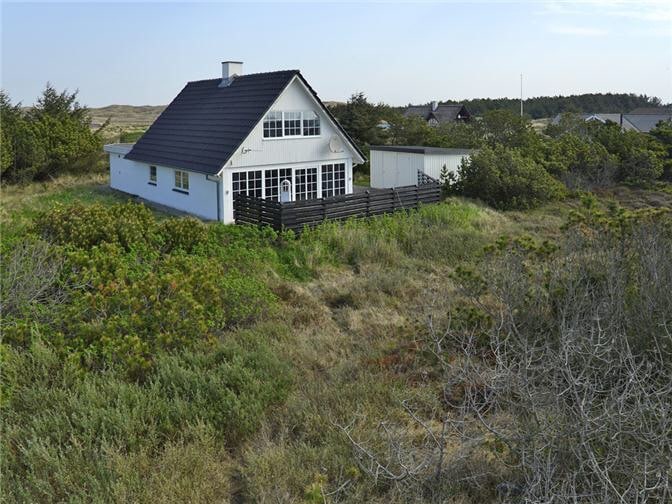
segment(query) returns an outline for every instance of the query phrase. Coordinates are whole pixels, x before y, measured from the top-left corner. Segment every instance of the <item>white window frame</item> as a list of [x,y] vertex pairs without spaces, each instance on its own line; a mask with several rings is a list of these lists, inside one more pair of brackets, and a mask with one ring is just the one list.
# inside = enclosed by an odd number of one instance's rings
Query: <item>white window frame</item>
[[149,173],[148,184],[153,185],[157,185],[158,174],[157,167],[154,165],[150,165],[149,168]]
[[[262,122],[262,140],[267,141],[272,141],[286,139],[315,138],[321,138],[322,126],[323,122],[319,112],[311,109],[310,111],[283,111],[271,110],[266,113]],[[281,114],[281,129],[279,130],[280,134],[277,136],[265,136],[267,130],[266,125],[266,121],[269,114]],[[286,119],[286,114],[299,114],[299,134],[289,135],[286,132],[286,122],[290,119]],[[303,133],[307,127],[303,124],[305,120],[312,120],[306,118],[306,112],[312,112],[315,116],[315,120],[318,124],[312,128],[319,130],[319,133],[312,135],[307,135]],[[273,130],[278,132],[277,128]],[[291,119],[295,121],[298,119]]]
[[[294,177],[297,178],[297,172],[303,171],[304,182],[302,187],[299,186],[299,182],[295,179],[294,189],[295,201],[319,199],[321,194],[321,179],[319,166],[303,166],[301,167],[294,168]],[[310,189],[310,185],[314,185],[314,189]],[[309,197],[309,195],[314,195],[313,197]],[[314,180],[310,180],[314,177]]]
[[[320,115],[317,111],[312,110],[308,111],[302,112],[302,129],[301,127],[302,136],[306,138],[319,138],[321,135],[322,127],[322,123]],[[310,120],[315,120],[317,125],[312,127],[318,130],[318,133],[310,135],[305,134],[305,130],[310,127],[305,126],[305,121]],[[309,119],[305,117],[305,112],[311,112],[315,115],[315,119]]]
[[291,191],[293,168],[291,167],[285,167],[281,168],[265,168],[263,171],[263,194],[264,199],[267,199],[275,201],[280,201],[281,183],[285,180],[289,181],[290,185],[290,191]]
[[320,167],[320,182],[319,193],[321,198],[326,198],[348,194],[347,165],[345,162],[333,162],[335,163],[322,164]]
[[[299,111],[283,111],[282,114],[283,134],[283,138],[297,138],[302,136],[303,130],[303,112]],[[298,122],[298,134],[288,134],[287,131],[289,121]],[[290,119],[287,117],[291,114],[292,115],[298,115],[298,119],[296,116],[294,118]],[[295,126],[293,129],[297,129]]]
[[189,172],[184,170],[179,170],[175,169],[174,172],[174,190],[178,192],[189,193],[190,184],[189,183]]
[[[261,169],[253,169],[249,170],[232,171],[231,186],[231,193],[233,198],[240,193],[250,196],[264,198],[265,192],[265,170]],[[240,185],[244,184],[244,188],[240,190]],[[236,184],[240,184],[238,188],[235,187]],[[236,175],[239,180],[235,181]],[[254,193],[258,191],[258,195]]]
[[[273,110],[269,110],[264,116],[262,123],[262,138],[265,140],[274,140],[284,138],[284,113],[281,111]],[[266,124],[268,116],[272,114],[280,114],[280,124],[279,135],[271,136],[266,137],[266,130],[267,132]],[[278,132],[278,128],[273,128],[273,131]],[[272,121],[277,123],[277,118]],[[272,131],[269,127],[267,131]]]

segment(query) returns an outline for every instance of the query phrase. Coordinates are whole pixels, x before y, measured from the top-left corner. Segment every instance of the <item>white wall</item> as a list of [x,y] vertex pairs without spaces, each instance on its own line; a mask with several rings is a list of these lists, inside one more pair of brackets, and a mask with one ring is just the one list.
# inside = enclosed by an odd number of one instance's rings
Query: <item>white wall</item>
[[352,158],[354,154],[343,139],[343,151],[334,153],[329,150],[329,140],[335,135],[340,137],[340,133],[324,113],[298,79],[294,79],[284,92],[280,95],[275,104],[271,107],[271,111],[306,111],[313,110],[320,116],[321,132],[320,137],[275,138],[263,139],[263,117],[232,157],[226,168],[240,168],[273,164],[283,164],[322,160],[336,160],[346,158]]
[[157,185],[149,185],[149,164],[134,161],[125,159],[121,153],[110,152],[110,184],[112,188],[161,204],[187,212],[203,218],[213,220],[217,220],[217,183],[206,179],[206,175],[194,172],[189,172],[189,194],[185,194],[174,191],[174,169],[157,165]]
[[444,164],[450,172],[456,173],[463,158],[469,158],[469,154],[427,154],[371,150],[370,156],[371,166],[371,186],[375,188],[381,188],[400,187],[417,184],[417,175],[418,169],[431,177],[440,180],[441,172]]
[[412,185],[416,185],[418,178],[418,171],[422,171],[424,167],[423,154],[410,153],[404,152],[382,151],[370,150],[371,186],[375,188],[383,188],[400,187]]
[[425,174],[438,180],[440,180],[441,172],[444,165],[446,165],[448,171],[457,174],[458,169],[463,158],[469,158],[469,154],[424,154],[424,170]]

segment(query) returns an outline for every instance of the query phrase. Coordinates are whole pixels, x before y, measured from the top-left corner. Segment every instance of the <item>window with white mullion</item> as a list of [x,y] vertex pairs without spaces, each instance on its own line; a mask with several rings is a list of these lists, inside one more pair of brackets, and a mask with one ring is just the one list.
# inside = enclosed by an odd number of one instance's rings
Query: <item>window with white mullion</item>
[[174,189],[180,191],[189,192],[189,173],[185,171],[179,170],[174,171],[175,176],[174,185]]
[[283,180],[288,180],[291,184],[292,180],[292,172],[291,168],[282,168],[280,169],[275,169],[265,170],[264,181],[264,192],[265,198],[277,201],[280,201],[280,187]]
[[258,198],[262,198],[264,187],[261,169],[252,171],[242,172],[236,172],[232,173],[232,192],[234,199],[237,195],[242,194]]
[[320,136],[320,119],[317,113],[311,110],[309,111],[303,112],[303,136]]
[[318,197],[318,171],[316,166],[312,168],[297,168],[295,171],[295,199],[298,201],[303,200],[314,199]]
[[268,112],[264,119],[263,126],[263,138],[277,138],[283,136],[283,112],[279,111],[272,111]]
[[321,165],[321,179],[322,198],[346,194],[346,190],[345,163]]
[[284,135],[285,137],[302,136],[302,112],[283,112]]

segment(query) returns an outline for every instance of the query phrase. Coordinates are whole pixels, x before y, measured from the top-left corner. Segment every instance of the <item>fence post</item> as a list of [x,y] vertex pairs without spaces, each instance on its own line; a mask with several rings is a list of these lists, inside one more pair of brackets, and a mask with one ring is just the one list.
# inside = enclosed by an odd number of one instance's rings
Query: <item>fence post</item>
[[323,197],[321,201],[322,207],[323,221],[326,221],[327,219],[327,208],[326,203],[324,198]]
[[370,215],[370,191],[368,190],[365,191],[366,195],[366,217],[369,217]]

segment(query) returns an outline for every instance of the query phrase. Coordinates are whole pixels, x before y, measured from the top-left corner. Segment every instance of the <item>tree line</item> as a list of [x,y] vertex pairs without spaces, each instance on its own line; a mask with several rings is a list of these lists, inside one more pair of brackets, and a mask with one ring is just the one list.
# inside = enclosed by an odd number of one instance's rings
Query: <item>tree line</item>
[[[541,133],[532,128],[531,119],[508,110],[490,110],[477,120],[466,123],[451,123],[431,127],[420,117],[405,117],[391,106],[370,103],[362,93],[357,93],[345,104],[334,107],[332,111],[357,144],[366,152],[370,145],[384,144],[476,149],[470,161],[462,165],[457,174],[444,173],[444,181],[447,191],[479,198],[496,208],[528,208],[546,201],[562,198],[569,190],[587,190],[619,183],[649,185],[663,179],[672,180],[672,125],[669,121],[660,123],[650,134],[622,130],[616,123],[587,123],[575,114],[565,114],[558,124],[550,125]],[[369,166],[365,165],[359,169],[367,170]]]
[[[631,93],[586,93],[586,94],[563,96],[547,96],[533,97],[524,99],[524,112],[534,119],[552,117],[563,112],[586,113],[626,113],[640,107],[659,107],[663,105],[659,98]],[[447,100],[441,103],[463,103],[471,113],[478,116],[482,115],[489,111],[502,109],[516,112],[520,111],[520,100],[516,98],[478,98],[459,101]]]

